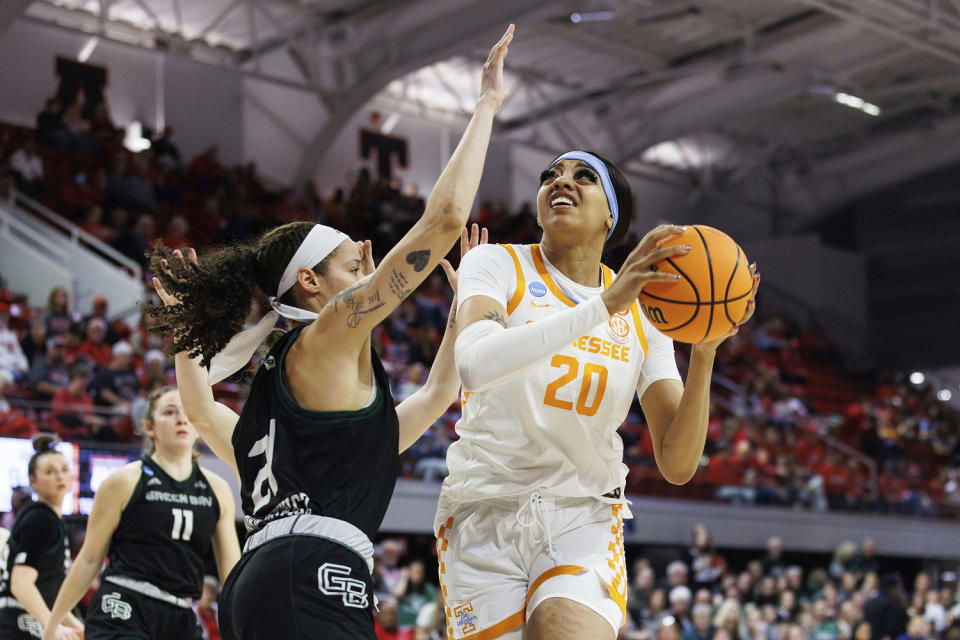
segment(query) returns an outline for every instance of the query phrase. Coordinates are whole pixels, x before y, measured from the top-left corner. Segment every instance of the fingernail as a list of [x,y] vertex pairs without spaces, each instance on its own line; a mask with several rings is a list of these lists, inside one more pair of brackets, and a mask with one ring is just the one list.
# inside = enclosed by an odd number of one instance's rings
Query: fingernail
[[673,274],[673,279],[676,280],[680,280],[681,278],[682,277],[678,274]]
[[689,252],[691,250],[691,246],[687,245],[683,246],[683,248],[684,250]]

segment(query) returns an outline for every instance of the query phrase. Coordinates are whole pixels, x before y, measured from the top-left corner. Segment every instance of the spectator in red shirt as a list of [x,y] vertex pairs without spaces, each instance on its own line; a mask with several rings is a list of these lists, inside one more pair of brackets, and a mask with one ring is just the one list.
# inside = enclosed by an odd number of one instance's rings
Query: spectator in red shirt
[[101,191],[88,183],[87,174],[82,170],[77,170],[71,180],[63,182],[60,186],[57,193],[60,202],[72,211],[76,212],[90,206],[102,203],[103,195]]
[[163,240],[167,247],[173,250],[182,249],[190,246],[193,244],[187,236],[189,232],[189,225],[186,219],[181,215],[174,215],[168,223],[166,233]]
[[107,333],[107,324],[105,320],[99,317],[92,317],[87,324],[87,339],[81,343],[77,353],[78,357],[86,359],[98,367],[104,367],[108,365],[111,358],[111,345],[106,341]]
[[11,407],[4,396],[7,390],[13,386],[13,375],[8,371],[0,369],[0,435],[9,437],[28,438],[37,432],[36,425],[19,411]]
[[375,622],[375,631],[377,640],[414,640],[414,629],[399,630],[398,625],[398,608],[396,602],[389,600],[379,604],[379,613]]
[[95,421],[93,410],[93,397],[86,391],[93,373],[87,362],[79,361],[72,366],[70,374],[70,380],[67,387],[59,389],[54,393],[51,405],[52,423],[56,432],[66,441],[88,438],[90,434],[89,424]]
[[91,314],[84,319],[88,324],[91,319],[96,318],[102,319],[106,325],[106,342],[111,345],[117,342],[120,338],[119,327],[123,325],[122,321],[112,322],[109,317],[109,301],[104,295],[97,295],[93,301]]
[[197,604],[197,614],[205,633],[205,640],[220,640],[220,636],[217,619],[217,604],[219,585],[217,578],[209,575],[204,577],[202,594]]
[[99,240],[107,244],[111,244],[117,239],[118,234],[116,230],[102,222],[103,216],[103,212],[102,207],[98,204],[92,204],[85,209],[83,221],[78,226],[85,231]]

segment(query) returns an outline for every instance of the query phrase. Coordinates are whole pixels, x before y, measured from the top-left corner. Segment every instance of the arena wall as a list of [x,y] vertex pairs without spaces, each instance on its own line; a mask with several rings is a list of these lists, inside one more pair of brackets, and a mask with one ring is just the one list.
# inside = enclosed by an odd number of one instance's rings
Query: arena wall
[[[634,518],[625,523],[625,543],[630,544],[667,545],[688,545],[693,524],[704,522],[713,535],[715,545],[722,548],[745,549],[762,549],[770,535],[780,536],[785,550],[794,551],[832,553],[841,541],[874,538],[881,555],[960,560],[960,523],[914,519],[895,516],[843,514],[832,512],[805,512],[782,508],[733,506],[724,504],[628,496]],[[399,480],[381,531],[400,533],[430,533],[440,486],[416,481]]]

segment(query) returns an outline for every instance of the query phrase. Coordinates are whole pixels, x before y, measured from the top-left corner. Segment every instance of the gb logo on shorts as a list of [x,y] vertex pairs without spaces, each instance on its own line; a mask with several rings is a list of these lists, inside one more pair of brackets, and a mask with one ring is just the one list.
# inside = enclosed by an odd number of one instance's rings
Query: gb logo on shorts
[[128,603],[122,601],[120,592],[112,592],[103,596],[101,605],[102,613],[109,614],[111,618],[118,618],[122,620],[130,620],[132,613],[132,606]]
[[36,638],[41,638],[43,634],[43,627],[39,622],[27,613],[21,613],[17,619],[18,629]]
[[368,608],[368,597],[366,591],[366,585],[363,581],[348,577],[351,573],[351,567],[330,563],[324,563],[318,570],[319,589],[323,594],[332,596],[341,595],[345,607]]

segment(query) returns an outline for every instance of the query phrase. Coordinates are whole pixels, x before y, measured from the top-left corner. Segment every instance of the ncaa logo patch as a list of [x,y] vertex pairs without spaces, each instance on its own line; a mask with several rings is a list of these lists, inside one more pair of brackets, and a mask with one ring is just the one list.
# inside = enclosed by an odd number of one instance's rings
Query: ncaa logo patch
[[473,614],[472,602],[468,602],[458,606],[454,610],[454,618],[459,629],[462,634],[472,633],[476,630],[477,616]]
[[122,601],[120,592],[112,592],[103,596],[101,606],[102,611],[106,614],[109,614],[112,619],[117,618],[123,620],[130,620],[132,613],[132,606],[128,603]]
[[608,321],[608,332],[612,339],[619,344],[626,344],[629,340],[630,329],[629,324],[625,317],[620,314],[613,314]]
[[547,292],[547,288],[543,283],[539,282],[533,282],[529,284],[528,289],[533,297],[541,297],[545,296]]

